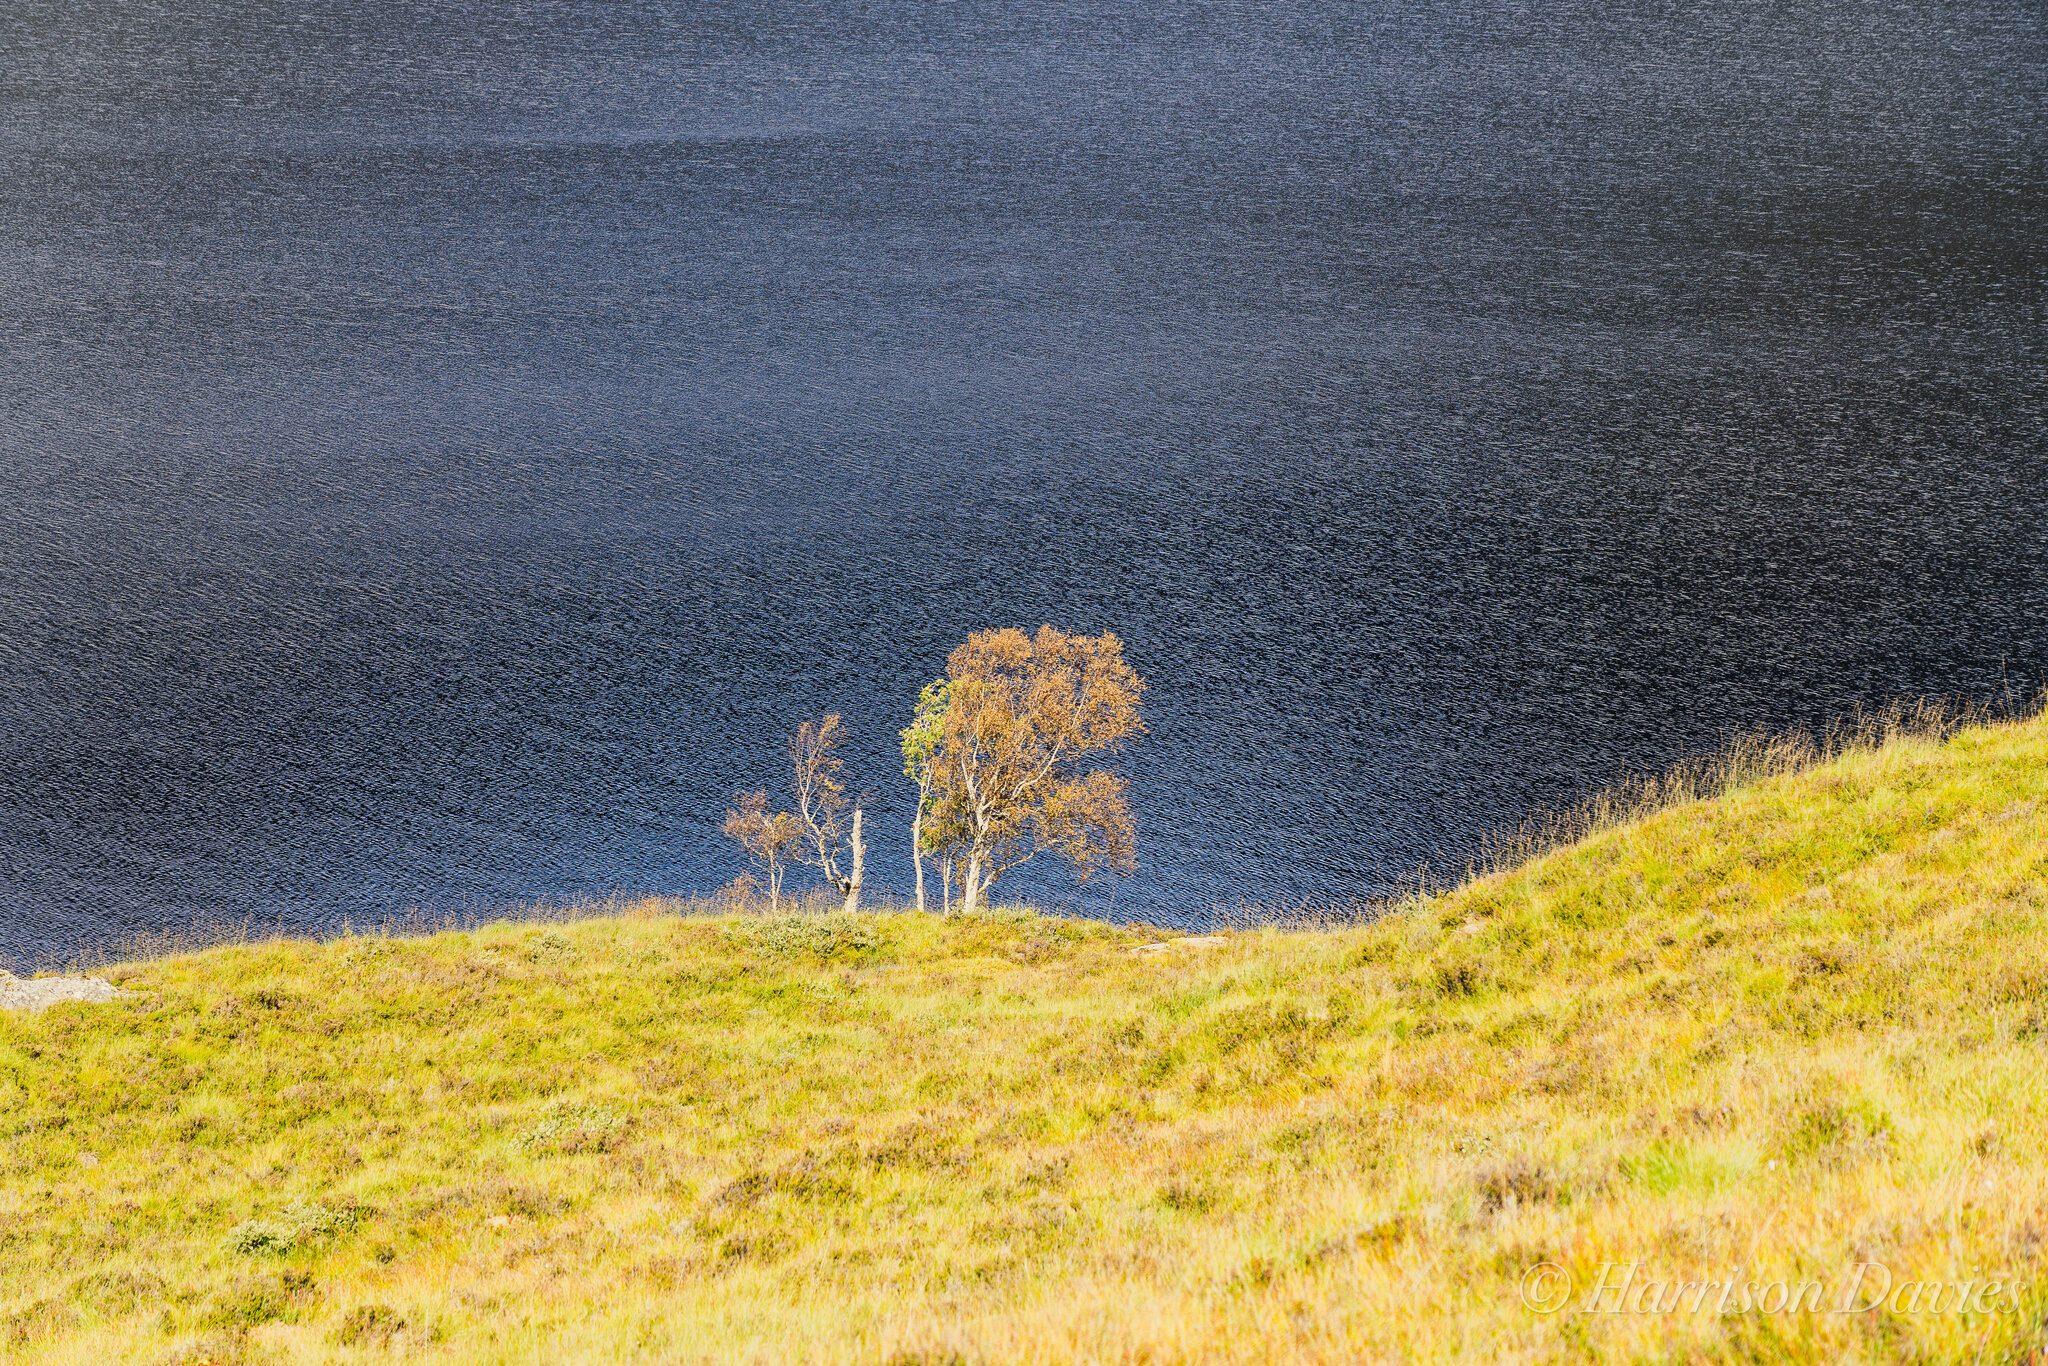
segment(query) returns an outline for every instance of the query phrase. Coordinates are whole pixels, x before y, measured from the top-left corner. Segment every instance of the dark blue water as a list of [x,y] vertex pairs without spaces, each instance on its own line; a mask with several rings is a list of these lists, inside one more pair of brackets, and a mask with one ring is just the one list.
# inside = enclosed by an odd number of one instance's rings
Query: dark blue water
[[1143,869],[1078,893],[1056,877],[1016,888],[1093,913],[1179,918],[1237,901],[1349,900],[1541,807],[1756,727],[1814,723],[1904,694],[1991,695],[2048,678],[2048,305],[2044,18],[2034,0],[1699,0],[1695,3],[1094,4],[207,3],[11,0],[0,29],[0,959],[44,959],[131,929],[249,916],[312,931],[352,916],[628,891],[709,891],[741,870],[715,828],[730,793],[778,776],[783,732],[807,712],[846,711],[875,803],[877,881],[908,885],[893,733],[956,639],[985,624],[1115,628],[1150,681],[1152,736],[1133,757]]

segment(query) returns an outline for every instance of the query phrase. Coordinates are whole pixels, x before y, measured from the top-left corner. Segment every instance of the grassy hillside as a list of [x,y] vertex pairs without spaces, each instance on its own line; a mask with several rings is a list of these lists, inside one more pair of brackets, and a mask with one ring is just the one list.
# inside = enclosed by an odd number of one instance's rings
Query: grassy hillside
[[[1035,917],[622,918],[434,936],[232,948],[116,969],[132,1000],[0,1017],[0,1356],[40,1362],[309,1360],[1354,1361],[1363,1359],[1998,1360],[2041,1349],[2048,1291],[2048,723],[1894,744],[1659,814],[1353,930],[1249,933],[1144,951],[1160,934]],[[1763,1309],[1709,1290],[1672,1306],[1585,1303],[1607,1262],[1640,1264],[1636,1283],[1754,1279]],[[1869,1312],[1833,1313],[1861,1261],[1882,1264],[1896,1293]],[[1969,1279],[1972,1308],[1906,1303],[1900,1285]],[[1767,1312],[1776,1280],[1823,1282],[1823,1309]]]

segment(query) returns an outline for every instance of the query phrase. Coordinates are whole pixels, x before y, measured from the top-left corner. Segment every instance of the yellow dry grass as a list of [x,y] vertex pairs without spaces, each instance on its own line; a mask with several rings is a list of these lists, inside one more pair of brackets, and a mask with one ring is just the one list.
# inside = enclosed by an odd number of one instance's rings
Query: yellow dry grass
[[2048,1295],[2048,722],[1891,742],[1646,816],[1352,929],[1245,932],[1141,953],[1163,934],[1034,916],[675,916],[660,906],[581,923],[232,947],[115,968],[132,1000],[0,1018],[0,1358],[52,1363],[339,1360],[841,1362],[1884,1361],[2041,1359]]

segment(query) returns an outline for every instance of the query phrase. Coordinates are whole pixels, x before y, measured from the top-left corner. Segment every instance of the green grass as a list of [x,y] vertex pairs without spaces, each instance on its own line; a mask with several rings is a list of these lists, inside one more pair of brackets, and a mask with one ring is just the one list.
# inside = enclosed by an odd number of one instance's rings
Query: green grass
[[[1647,816],[1354,929],[1238,932],[1216,944],[1134,952],[1160,933],[1033,916],[677,917],[661,908],[577,923],[224,948],[113,969],[133,1000],[0,1017],[0,1358],[38,1362],[331,1360],[1057,1362],[1460,1360],[2040,1360],[2048,1300],[2048,722],[1893,742]],[[1611,1262],[1660,1281],[1820,1281],[1831,1307],[1864,1261],[1904,1282],[2002,1281],[1979,1313],[1890,1302],[1855,1313],[1676,1307],[1592,1313],[1580,1302]],[[1548,1261],[1572,1279],[1574,1302],[1545,1316],[1517,1294],[1527,1268]]]

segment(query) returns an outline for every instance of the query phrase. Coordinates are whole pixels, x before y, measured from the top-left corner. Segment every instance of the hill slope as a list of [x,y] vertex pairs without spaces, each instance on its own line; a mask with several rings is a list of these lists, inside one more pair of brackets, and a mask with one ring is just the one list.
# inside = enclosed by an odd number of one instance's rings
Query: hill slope
[[[132,1000],[0,1016],[0,1355],[41,1362],[309,1359],[1063,1361],[1676,1358],[1995,1359],[2041,1346],[2048,1200],[2048,723],[1891,745],[1650,817],[1354,930],[1246,934],[1143,951],[1159,934],[1036,917],[624,918],[403,939],[245,946],[117,969]],[[1931,1306],[1904,1287],[1969,1281]]]

